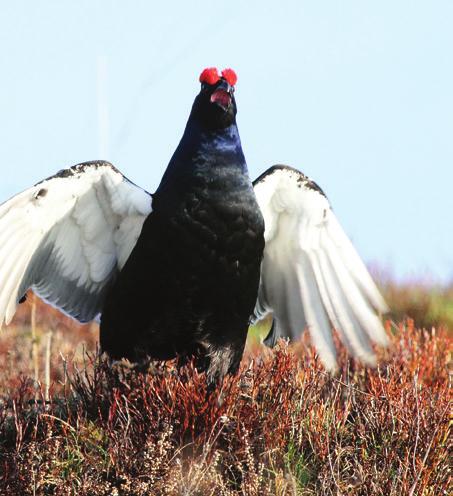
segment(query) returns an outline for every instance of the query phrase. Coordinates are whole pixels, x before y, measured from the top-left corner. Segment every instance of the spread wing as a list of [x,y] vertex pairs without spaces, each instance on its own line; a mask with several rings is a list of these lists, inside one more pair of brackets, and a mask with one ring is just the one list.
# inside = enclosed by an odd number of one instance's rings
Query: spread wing
[[319,354],[327,368],[336,369],[336,356],[331,329],[331,323],[336,328],[349,351],[368,363],[374,363],[375,359],[370,340],[382,345],[387,344],[387,337],[376,312],[387,312],[387,306],[366,268],[335,216],[326,197],[320,188],[299,171],[286,166],[273,166],[254,182],[255,193],[265,221],[265,247],[258,298],[255,310],[255,317],[261,320],[268,312],[273,312],[274,323],[265,343],[272,346],[280,336],[295,338],[307,327]]
[[83,163],[62,171],[15,196],[0,206],[0,326],[11,321],[20,299],[30,287],[41,297],[82,322],[90,321],[100,313],[105,293],[128,258],[140,234],[144,220],[151,211],[151,195],[129,181],[109,163],[100,161]]

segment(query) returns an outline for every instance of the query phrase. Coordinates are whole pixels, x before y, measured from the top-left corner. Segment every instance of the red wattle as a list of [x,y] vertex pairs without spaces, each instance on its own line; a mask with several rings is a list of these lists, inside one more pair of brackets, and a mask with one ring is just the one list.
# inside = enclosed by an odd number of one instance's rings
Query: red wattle
[[210,85],[214,85],[215,84],[219,81],[220,77],[217,68],[213,67],[209,67],[211,68],[205,68],[200,75],[199,80],[201,83],[205,83]]
[[230,68],[227,68],[222,71],[222,76],[230,85],[231,86],[235,86],[235,85],[237,82],[237,76],[235,72],[235,71]]

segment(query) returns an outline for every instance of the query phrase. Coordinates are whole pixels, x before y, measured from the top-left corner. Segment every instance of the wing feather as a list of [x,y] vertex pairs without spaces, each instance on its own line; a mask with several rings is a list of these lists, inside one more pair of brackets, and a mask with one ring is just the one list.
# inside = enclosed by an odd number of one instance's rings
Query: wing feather
[[64,170],[19,194],[0,205],[0,326],[11,321],[19,300],[30,287],[44,299],[82,322],[92,320],[101,310],[106,292],[129,256],[139,236],[144,220],[151,211],[151,195],[130,182],[108,162],[87,162]]
[[389,310],[364,264],[338,222],[322,190],[299,171],[286,166],[273,166],[254,182],[257,199],[265,221],[265,239],[266,243],[261,270],[261,279],[255,313],[257,319],[263,318],[268,312],[273,312],[274,321],[271,331],[265,341],[272,345],[279,336],[295,338],[307,327],[322,360],[328,369],[336,369],[336,355],[331,325],[338,329],[341,338],[348,350],[367,363],[375,364],[375,357],[370,341],[386,346],[388,338],[376,313]]
[[348,269],[355,281],[362,290],[373,306],[378,311],[382,313],[387,313],[389,309],[361,258],[360,258],[351,242],[345,233],[332,211],[327,229],[328,236],[329,236],[344,264]]

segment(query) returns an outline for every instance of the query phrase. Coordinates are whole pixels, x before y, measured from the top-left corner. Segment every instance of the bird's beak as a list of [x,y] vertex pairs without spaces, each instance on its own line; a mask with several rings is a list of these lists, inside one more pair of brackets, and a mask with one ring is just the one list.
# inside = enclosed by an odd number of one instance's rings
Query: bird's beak
[[227,81],[222,79],[220,83],[211,96],[210,101],[215,104],[221,107],[225,111],[227,111],[231,105],[232,101],[232,88]]

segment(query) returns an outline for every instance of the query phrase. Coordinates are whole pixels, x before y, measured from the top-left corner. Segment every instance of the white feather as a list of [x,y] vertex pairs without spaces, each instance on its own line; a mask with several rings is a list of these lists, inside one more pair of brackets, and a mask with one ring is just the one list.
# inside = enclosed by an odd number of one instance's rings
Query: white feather
[[112,279],[123,266],[135,244],[146,216],[151,212],[151,198],[149,194],[127,180],[123,175],[107,162],[90,162],[73,167],[50,178],[15,196],[0,206],[0,328],[3,322],[9,323],[15,312],[18,301],[30,286],[39,294],[71,315],[83,321],[92,320],[101,310],[105,290]]
[[318,186],[297,170],[284,166],[275,166],[262,175],[254,184],[256,196],[265,221],[265,248],[261,271],[261,278],[255,315],[259,319],[272,310],[276,324],[272,331],[295,339],[307,326],[320,357],[328,369],[336,369],[335,350],[330,322],[337,328],[348,350],[369,364],[376,363],[370,343],[370,339],[382,345],[387,345],[387,337],[376,312],[386,312],[387,307],[365,266],[338,222],[326,198]]

